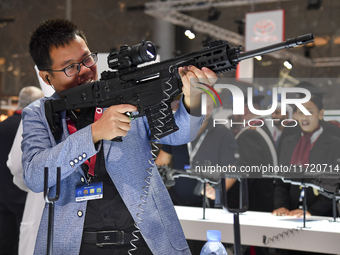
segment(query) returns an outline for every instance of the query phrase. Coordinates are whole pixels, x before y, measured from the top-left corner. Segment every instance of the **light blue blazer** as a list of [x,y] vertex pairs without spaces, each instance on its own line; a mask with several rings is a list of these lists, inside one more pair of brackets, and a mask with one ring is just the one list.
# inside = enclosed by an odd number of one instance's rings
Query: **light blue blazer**
[[[42,98],[25,108],[22,113],[23,121],[22,161],[24,170],[24,182],[33,192],[42,192],[44,188],[44,168],[49,167],[49,179],[50,197],[54,197],[56,185],[56,173],[57,167],[61,167],[61,191],[59,200],[55,204],[53,248],[53,255],[79,254],[87,203],[86,201],[75,202],[75,190],[85,176],[80,166],[83,162],[98,152],[92,142],[91,125],[84,128],[69,136],[65,116],[65,111],[62,112],[62,119],[63,133],[60,142],[55,140],[50,130],[45,116],[44,103],[48,98]],[[143,187],[147,184],[144,179],[148,176],[147,169],[151,166],[148,161],[152,157],[150,153],[151,148],[149,138],[150,133],[146,118],[142,117],[132,121],[130,130],[127,136],[123,138],[123,142],[115,142],[103,140],[103,146],[107,171],[122,198],[135,221],[140,221],[136,216],[139,212],[143,222],[139,224],[141,233],[152,252],[157,255],[172,254],[191,254],[168,192],[156,168],[151,169],[153,175],[150,180],[151,184],[148,190],[147,204],[143,206],[144,214],[137,208],[143,201],[139,198],[144,194]],[[189,116],[181,101],[180,105],[175,114],[175,119],[180,130],[161,139],[161,143],[175,145],[185,144],[194,139],[204,118]],[[46,254],[48,230],[48,204],[46,204],[39,229],[34,254],[38,255]],[[51,98],[58,98],[54,94]],[[76,163],[72,167],[71,162]]]

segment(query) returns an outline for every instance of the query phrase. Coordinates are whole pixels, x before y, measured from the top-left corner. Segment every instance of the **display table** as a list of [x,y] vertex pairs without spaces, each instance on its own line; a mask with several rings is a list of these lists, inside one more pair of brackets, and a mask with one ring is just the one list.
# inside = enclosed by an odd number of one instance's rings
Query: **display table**
[[[302,218],[296,218],[281,216],[274,216],[269,213],[255,212],[249,211],[239,215],[240,224],[241,242],[242,245],[247,245],[297,250],[336,254],[340,254],[340,222],[332,222],[332,217],[319,217],[313,216],[307,217],[306,228],[303,228],[303,222]],[[180,220],[186,239],[199,240],[206,240],[206,231],[213,229],[220,230],[222,234],[222,242],[229,243],[234,243],[233,228],[233,214],[220,209],[215,209],[207,208],[205,214],[205,218],[203,221],[203,209],[194,207],[175,206],[176,211]],[[271,238],[292,229],[297,229],[288,235],[284,234],[284,237],[279,237],[274,242],[270,241],[268,245],[264,245],[263,240],[263,236]]]

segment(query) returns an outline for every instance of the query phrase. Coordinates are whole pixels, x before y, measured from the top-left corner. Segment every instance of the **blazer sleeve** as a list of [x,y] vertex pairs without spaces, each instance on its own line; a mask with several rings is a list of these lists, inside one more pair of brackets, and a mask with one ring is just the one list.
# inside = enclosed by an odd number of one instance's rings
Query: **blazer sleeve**
[[21,147],[23,152],[22,159],[24,174],[24,181],[27,187],[36,192],[42,192],[44,188],[44,168],[49,167],[48,187],[56,186],[56,177],[57,167],[61,167],[61,181],[79,169],[77,168],[86,160],[97,153],[92,138],[91,125],[87,126],[71,135],[64,130],[63,138],[64,140],[57,144],[56,143],[50,130],[45,116],[44,103],[44,99],[37,101],[24,109],[22,114],[23,124],[23,139]]

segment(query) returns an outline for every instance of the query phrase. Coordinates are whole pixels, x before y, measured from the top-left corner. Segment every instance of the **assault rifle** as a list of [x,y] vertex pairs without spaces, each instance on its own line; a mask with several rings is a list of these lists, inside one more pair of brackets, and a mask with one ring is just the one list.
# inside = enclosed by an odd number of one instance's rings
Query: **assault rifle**
[[140,44],[131,47],[124,45],[120,49],[109,54],[108,59],[108,66],[114,71],[103,71],[100,80],[62,91],[59,99],[45,101],[45,113],[55,139],[59,140],[62,132],[60,111],[78,109],[90,107],[107,107],[120,104],[129,104],[137,106],[139,113],[136,117],[146,115],[150,129],[152,138],[161,138],[174,132],[179,129],[174,120],[170,103],[182,92],[182,83],[177,69],[182,66],[194,65],[198,68],[207,67],[217,74],[236,69],[237,64],[241,61],[252,57],[283,49],[287,49],[313,42],[314,34],[306,34],[286,41],[247,52],[241,54],[241,46],[231,48],[227,41],[216,40],[204,45],[204,49],[157,63],[141,67],[136,66],[156,59],[155,45],[149,41],[144,41]]

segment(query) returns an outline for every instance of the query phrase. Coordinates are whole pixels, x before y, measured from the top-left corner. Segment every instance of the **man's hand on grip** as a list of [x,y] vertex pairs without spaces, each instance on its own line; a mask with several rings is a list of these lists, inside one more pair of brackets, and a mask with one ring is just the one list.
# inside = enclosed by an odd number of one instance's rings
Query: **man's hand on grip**
[[107,140],[111,140],[118,136],[125,137],[130,129],[131,127],[130,123],[131,121],[129,117],[124,113],[128,112],[137,111],[137,107],[132,105],[126,104],[122,104],[120,105],[115,105],[108,108],[104,112],[101,118],[91,125],[92,131],[93,142],[95,143],[103,139]]

